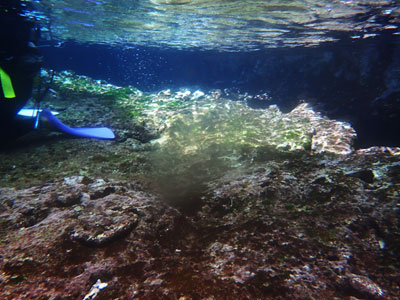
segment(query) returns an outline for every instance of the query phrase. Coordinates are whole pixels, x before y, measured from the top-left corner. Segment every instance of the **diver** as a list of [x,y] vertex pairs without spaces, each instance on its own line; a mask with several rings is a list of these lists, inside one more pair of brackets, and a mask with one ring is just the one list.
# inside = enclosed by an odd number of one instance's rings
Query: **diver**
[[3,144],[8,140],[13,138],[26,132],[25,123],[17,120],[16,115],[18,111],[22,108],[31,97],[34,81],[39,74],[43,59],[36,45],[37,40],[39,37],[39,30],[34,23],[22,15],[22,6],[20,1],[10,0],[2,0],[0,6],[0,82],[0,143]]
[[[30,20],[23,16],[23,8],[20,0],[2,0],[0,7],[0,38],[1,42],[0,47],[0,148],[12,140],[27,133],[33,129],[37,129],[40,120],[44,120],[51,129],[63,132],[76,137],[106,139],[115,139],[114,133],[110,129],[105,127],[95,128],[71,128],[64,124],[56,118],[53,112],[45,109],[39,111],[39,106],[40,102],[44,97],[51,83],[42,91],[40,87],[40,70],[43,59],[36,45],[40,35],[40,29]],[[18,114],[31,97],[33,88],[35,81],[39,83],[37,89],[37,96],[33,99],[36,104],[36,109],[26,109],[32,112],[31,117],[25,118],[21,118]]]

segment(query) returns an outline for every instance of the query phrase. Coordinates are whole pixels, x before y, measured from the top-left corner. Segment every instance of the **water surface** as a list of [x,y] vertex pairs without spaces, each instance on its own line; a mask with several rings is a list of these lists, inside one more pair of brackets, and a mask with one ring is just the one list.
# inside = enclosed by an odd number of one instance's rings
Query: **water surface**
[[264,1],[256,0],[145,0],[141,1],[123,0],[47,0],[37,1],[29,0],[35,7],[29,14],[41,19],[44,30],[48,32],[47,38],[63,41],[70,39],[83,43],[101,43],[128,48],[135,45],[157,46],[161,47],[211,49],[222,51],[247,51],[273,47],[314,46],[327,41],[336,41],[345,33],[355,38],[368,38],[388,29],[397,35],[400,11],[395,1],[383,0],[372,1],[360,0],[349,1],[283,0]]

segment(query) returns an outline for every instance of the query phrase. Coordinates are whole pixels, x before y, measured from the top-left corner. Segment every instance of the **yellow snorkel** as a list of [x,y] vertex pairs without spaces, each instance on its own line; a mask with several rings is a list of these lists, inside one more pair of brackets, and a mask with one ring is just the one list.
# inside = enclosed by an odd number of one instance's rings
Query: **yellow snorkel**
[[16,97],[13,86],[11,80],[10,76],[0,67],[0,77],[1,85],[3,92],[5,98],[14,98]]

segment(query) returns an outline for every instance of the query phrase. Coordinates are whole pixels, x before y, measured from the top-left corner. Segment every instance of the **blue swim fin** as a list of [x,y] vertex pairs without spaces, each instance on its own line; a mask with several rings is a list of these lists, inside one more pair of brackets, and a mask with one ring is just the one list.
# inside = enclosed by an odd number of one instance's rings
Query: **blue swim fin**
[[114,139],[115,135],[111,129],[105,127],[93,128],[72,128],[64,124],[53,115],[52,112],[44,108],[40,113],[40,117],[45,118],[51,126],[60,131],[74,136],[86,138],[107,139]]

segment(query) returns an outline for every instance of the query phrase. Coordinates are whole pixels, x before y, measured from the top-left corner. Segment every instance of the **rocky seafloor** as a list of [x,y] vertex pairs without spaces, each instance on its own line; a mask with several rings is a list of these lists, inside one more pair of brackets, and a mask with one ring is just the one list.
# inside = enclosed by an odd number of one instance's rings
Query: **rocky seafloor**
[[398,299],[400,294],[400,233],[399,229],[400,191],[400,149],[384,147],[354,150],[351,146],[357,135],[349,124],[324,118],[304,102],[290,112],[284,114],[275,106],[260,110],[251,109],[242,101],[231,101],[219,90],[207,93],[185,90],[146,94],[132,87],[121,88],[63,71],[57,75],[43,106],[60,112],[59,118],[71,126],[110,126],[117,135],[115,142],[72,138],[42,128],[23,137],[0,151],[0,299],[288,299]]

